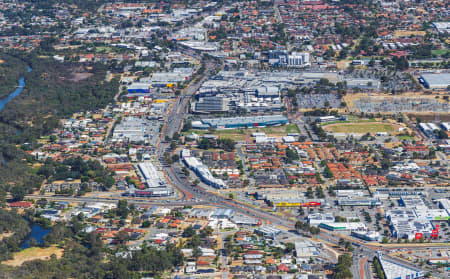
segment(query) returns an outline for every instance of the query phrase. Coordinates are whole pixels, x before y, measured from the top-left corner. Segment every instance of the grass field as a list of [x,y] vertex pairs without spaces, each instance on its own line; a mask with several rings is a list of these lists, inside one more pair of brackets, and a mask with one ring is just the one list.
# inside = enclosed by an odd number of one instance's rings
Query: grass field
[[450,50],[444,49],[439,49],[437,50],[433,50],[431,51],[433,55],[437,55],[440,56],[444,55],[448,52],[450,52]]
[[37,260],[48,260],[52,254],[55,254],[58,258],[62,257],[64,250],[60,248],[52,246],[53,247],[44,248],[34,247],[23,250],[14,254],[14,259],[2,262],[2,264],[13,266],[19,266],[28,261]]
[[187,134],[194,133],[200,135],[209,134],[213,134],[222,138],[232,139],[236,141],[240,141],[244,140],[253,133],[258,132],[263,132],[267,134],[265,135],[272,136],[284,136],[290,133],[298,133],[299,131],[297,125],[293,124],[288,124],[281,126],[275,126],[254,128],[242,129],[232,129],[216,130],[212,132],[203,130],[190,130]]
[[336,123],[322,126],[323,129],[328,132],[339,133],[358,133],[363,134],[370,133],[385,132],[392,133],[398,131],[397,125],[388,123],[376,122],[359,122],[357,123]]
[[413,140],[416,138],[413,136],[401,135],[403,136],[398,136],[396,137],[400,140]]

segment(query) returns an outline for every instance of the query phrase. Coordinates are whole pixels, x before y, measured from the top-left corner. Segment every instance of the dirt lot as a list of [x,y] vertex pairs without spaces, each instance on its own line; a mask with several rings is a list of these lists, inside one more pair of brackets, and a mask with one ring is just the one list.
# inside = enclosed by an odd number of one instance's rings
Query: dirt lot
[[13,235],[13,233],[7,232],[9,233],[4,233],[0,234],[0,241],[4,238],[5,238],[9,237]]
[[13,266],[19,266],[23,264],[25,262],[35,260],[49,260],[51,255],[54,254],[58,257],[56,258],[61,258],[64,250],[56,247],[41,248],[37,247],[33,247],[31,248],[25,249],[21,251],[14,254],[14,259],[2,262],[2,264]]
[[75,82],[83,80],[88,78],[94,75],[91,73],[72,73],[72,78],[70,80]]
[[396,133],[400,125],[393,124],[380,122],[364,122],[360,123],[338,123],[326,125],[322,127],[325,131],[329,132],[338,133],[359,133],[363,134],[368,133],[374,133],[381,132]]
[[450,115],[449,113],[445,114],[430,114],[432,113],[426,114],[422,114],[418,113],[416,114],[408,114],[408,117],[411,119],[415,119],[419,118],[423,121],[421,122],[433,122],[437,120],[440,121],[445,122],[449,122],[450,120]]

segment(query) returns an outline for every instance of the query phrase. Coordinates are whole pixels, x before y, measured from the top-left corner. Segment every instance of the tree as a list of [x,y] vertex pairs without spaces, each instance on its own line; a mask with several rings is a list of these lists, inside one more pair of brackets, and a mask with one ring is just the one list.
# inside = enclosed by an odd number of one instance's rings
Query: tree
[[439,130],[437,133],[439,138],[442,139],[448,139],[448,137],[447,133],[443,130]]
[[204,138],[202,139],[201,139],[198,145],[198,148],[203,149],[205,149],[206,150],[211,148],[211,144],[209,140],[205,138]]
[[91,255],[92,256],[100,256],[103,251],[104,245],[103,247],[103,242],[99,233],[91,232],[88,237],[89,239],[89,247]]
[[292,243],[286,243],[285,246],[285,251],[283,251],[287,254],[291,253],[295,248],[295,245]]
[[321,199],[325,198],[325,195],[323,190],[321,186],[320,185],[317,189],[317,197]]
[[311,187],[308,187],[307,190],[306,196],[311,199],[315,197],[314,196],[313,191]]
[[186,120],[186,122],[185,120],[182,128],[182,132],[186,132],[190,130],[191,128],[192,130],[192,122],[188,120]]
[[209,226],[206,227],[202,230],[200,232],[200,237],[205,238],[211,236],[213,232],[213,228],[212,228]]
[[335,267],[335,273],[333,274],[333,278],[338,279],[345,279],[352,278],[352,274],[349,268],[352,264],[352,257],[348,254],[343,254],[338,257],[338,262]]
[[194,258],[198,259],[201,255],[202,257],[202,252],[200,248],[198,247],[194,247],[193,250],[192,254]]
[[408,69],[409,65],[408,60],[406,59],[407,58],[403,56],[399,58],[398,57],[394,57],[392,60],[395,64],[396,68],[401,71],[406,70]]
[[351,242],[349,242],[349,241],[345,243],[345,247],[346,251],[351,252],[354,250],[354,249]]
[[224,149],[226,151],[230,152],[234,150],[235,146],[236,143],[231,139],[220,139],[219,142],[220,147]]
[[175,150],[177,146],[176,142],[174,141],[173,140],[170,144],[170,148],[171,150]]
[[16,185],[18,186],[14,186],[11,191],[11,194],[14,201],[22,201],[24,199],[26,192],[25,193],[25,188],[22,186]]
[[327,166],[329,165],[325,166],[324,171],[324,175],[328,178],[332,178],[334,177],[333,173],[329,167]]
[[385,275],[381,266],[377,257],[374,257],[373,260],[373,264],[375,271],[376,275],[377,273],[377,278],[381,279],[385,279]]
[[117,211],[117,215],[121,217],[123,219],[127,218],[127,217],[129,213],[128,203],[127,200],[119,200],[118,202]]
[[109,175],[104,177],[104,186],[108,189],[112,187],[116,182],[114,178],[111,176]]
[[118,232],[116,237],[117,241],[121,244],[125,244],[127,243],[129,239],[129,235],[128,234],[125,230],[122,230]]
[[198,234],[194,234],[191,239],[190,239],[188,243],[188,247],[191,247],[192,248],[200,246],[201,242],[200,236]]
[[194,236],[196,234],[195,230],[192,226],[188,226],[183,232],[182,235],[183,237],[188,238]]
[[286,159],[287,163],[291,163],[295,160],[298,160],[299,158],[298,154],[294,151],[288,148],[287,150],[286,148]]
[[180,158],[181,157],[177,154],[174,154],[171,158],[172,163],[178,162]]

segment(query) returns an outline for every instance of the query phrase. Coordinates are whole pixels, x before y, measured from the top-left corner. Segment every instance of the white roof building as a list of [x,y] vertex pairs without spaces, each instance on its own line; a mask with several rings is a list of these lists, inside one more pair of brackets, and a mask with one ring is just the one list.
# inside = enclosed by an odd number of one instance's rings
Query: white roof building
[[421,278],[424,276],[424,272],[422,270],[412,267],[406,265],[401,263],[396,262],[388,258],[386,258],[379,254],[378,258],[382,267],[383,270],[386,277],[386,279],[408,279]]

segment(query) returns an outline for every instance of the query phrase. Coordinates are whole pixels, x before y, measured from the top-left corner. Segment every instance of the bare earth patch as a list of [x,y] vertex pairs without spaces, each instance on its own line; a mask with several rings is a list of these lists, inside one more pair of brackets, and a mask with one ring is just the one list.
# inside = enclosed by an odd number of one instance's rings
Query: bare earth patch
[[382,132],[395,133],[398,131],[399,125],[387,123],[379,122],[362,122],[360,123],[338,123],[326,125],[322,127],[325,131],[329,132],[338,133],[362,133],[360,134]]
[[28,261],[37,260],[49,260],[51,255],[55,254],[57,258],[61,258],[63,254],[63,249],[52,246],[53,247],[44,248],[34,247],[23,250],[14,254],[14,259],[2,262],[2,264],[13,266],[19,266]]
[[72,76],[70,80],[71,81],[77,82],[88,78],[94,75],[92,74],[94,73],[90,73],[86,72],[84,73],[72,73]]
[[14,234],[11,232],[6,232],[8,233],[4,233],[0,234],[0,241],[4,239],[5,238],[12,236]]

